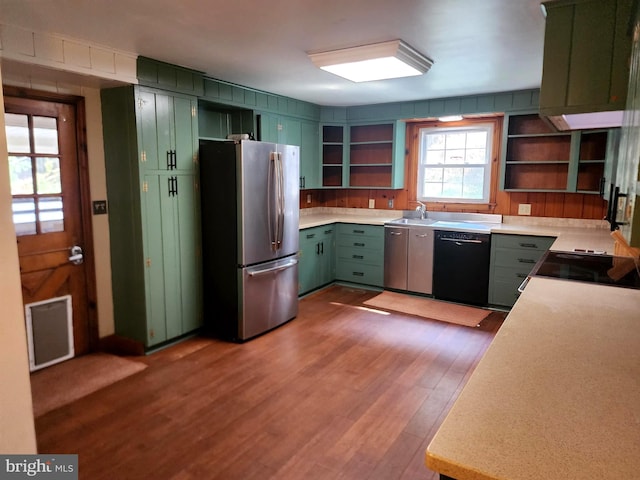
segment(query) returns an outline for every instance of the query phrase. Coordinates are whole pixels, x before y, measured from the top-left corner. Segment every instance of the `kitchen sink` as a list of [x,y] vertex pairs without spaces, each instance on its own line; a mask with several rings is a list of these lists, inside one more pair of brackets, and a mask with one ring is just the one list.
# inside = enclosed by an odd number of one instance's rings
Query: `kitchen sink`
[[407,226],[429,226],[435,223],[437,221],[432,219],[406,218],[405,217],[393,220],[386,222],[386,225]]

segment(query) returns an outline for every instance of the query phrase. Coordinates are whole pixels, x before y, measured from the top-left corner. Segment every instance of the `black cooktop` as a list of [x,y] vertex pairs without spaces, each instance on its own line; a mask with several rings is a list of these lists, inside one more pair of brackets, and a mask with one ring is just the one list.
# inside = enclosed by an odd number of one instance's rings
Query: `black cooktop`
[[581,253],[548,251],[538,262],[531,273],[532,276],[540,276],[592,283],[602,284],[629,288],[640,289],[640,267],[634,259],[629,257],[619,257],[608,255]]

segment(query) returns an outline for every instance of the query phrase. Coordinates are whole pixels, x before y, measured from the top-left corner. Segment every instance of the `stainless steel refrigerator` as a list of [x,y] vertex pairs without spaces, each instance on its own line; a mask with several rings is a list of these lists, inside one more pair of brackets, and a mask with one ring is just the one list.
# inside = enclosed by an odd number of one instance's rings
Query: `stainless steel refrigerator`
[[235,341],[244,341],[274,328],[294,318],[298,311],[299,187],[299,147],[247,140],[237,141],[212,141],[202,140],[200,144],[201,196],[202,206],[204,314],[205,327],[217,335]]

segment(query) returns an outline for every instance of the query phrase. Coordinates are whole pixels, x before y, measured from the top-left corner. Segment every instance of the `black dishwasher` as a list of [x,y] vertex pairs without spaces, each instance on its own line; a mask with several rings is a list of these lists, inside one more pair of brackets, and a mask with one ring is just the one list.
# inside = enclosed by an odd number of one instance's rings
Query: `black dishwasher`
[[469,304],[482,306],[487,304],[488,298],[490,251],[490,234],[471,232],[450,231],[436,230],[434,237],[434,254],[433,293],[435,298]]

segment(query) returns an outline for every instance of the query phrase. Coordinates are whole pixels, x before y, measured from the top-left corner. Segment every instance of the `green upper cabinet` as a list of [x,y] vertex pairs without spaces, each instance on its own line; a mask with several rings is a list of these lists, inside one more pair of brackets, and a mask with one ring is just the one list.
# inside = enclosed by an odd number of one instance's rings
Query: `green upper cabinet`
[[540,115],[552,117],[557,115],[603,111],[624,110],[629,76],[629,61],[631,49],[631,37],[627,34],[633,0],[558,0],[543,3],[547,13],[544,45],[543,70],[540,94]]
[[199,138],[211,140],[221,140],[226,139],[229,134],[252,134],[256,131],[254,111],[248,109],[236,108],[218,104],[199,99],[198,104],[198,128]]
[[615,161],[616,151],[615,146],[618,136],[618,129],[579,130],[568,132],[555,132],[537,113],[505,115],[505,132],[503,141],[501,171],[501,189],[509,191],[576,192],[605,195],[608,165]]
[[197,167],[198,130],[197,121],[197,99],[178,95],[161,93],[150,89],[139,88],[136,95],[136,116],[141,166],[145,171],[194,171]]
[[259,140],[276,143],[300,146],[300,189],[306,189],[318,188],[319,184],[318,137],[318,122],[268,113],[260,113],[258,117],[259,133]]
[[147,348],[158,345],[194,330],[202,324],[201,261],[199,179],[196,150],[198,138],[196,101],[194,97],[135,86],[101,90],[111,253],[111,261],[115,333],[138,341]]

